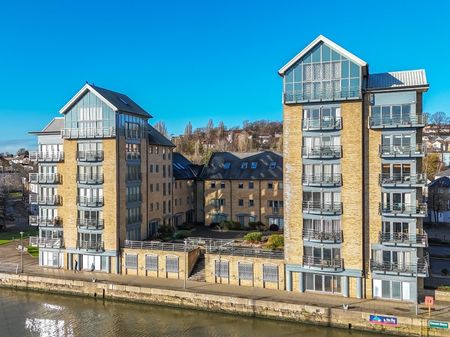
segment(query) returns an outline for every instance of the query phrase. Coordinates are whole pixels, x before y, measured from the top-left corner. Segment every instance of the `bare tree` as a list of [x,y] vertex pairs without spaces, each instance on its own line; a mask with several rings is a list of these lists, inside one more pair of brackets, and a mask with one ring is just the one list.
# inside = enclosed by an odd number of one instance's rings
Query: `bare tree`
[[158,121],[154,126],[155,129],[163,135],[168,138],[168,131],[166,125],[164,121]]
[[190,121],[189,121],[186,126],[185,128],[184,135],[184,136],[188,137],[188,138],[192,136],[192,125]]

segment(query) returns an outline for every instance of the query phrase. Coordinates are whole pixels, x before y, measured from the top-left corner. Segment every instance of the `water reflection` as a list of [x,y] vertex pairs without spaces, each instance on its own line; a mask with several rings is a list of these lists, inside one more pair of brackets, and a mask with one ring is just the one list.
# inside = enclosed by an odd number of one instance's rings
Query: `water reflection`
[[305,325],[261,319],[256,319],[245,317],[204,312],[192,310],[126,303],[112,302],[82,298],[0,289],[0,336],[15,337],[33,336],[40,337],[86,337],[91,336],[126,337],[207,337],[299,337],[361,337],[366,336],[379,337],[379,335],[336,329],[318,327],[313,325]]

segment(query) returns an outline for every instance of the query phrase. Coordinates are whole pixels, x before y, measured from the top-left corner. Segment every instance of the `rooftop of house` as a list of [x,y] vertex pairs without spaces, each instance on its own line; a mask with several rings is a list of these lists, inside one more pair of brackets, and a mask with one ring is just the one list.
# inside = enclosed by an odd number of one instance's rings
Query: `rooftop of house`
[[282,168],[283,166],[282,155],[271,151],[263,151],[261,152],[245,153],[223,152],[217,152],[212,155],[208,163],[203,169],[200,177],[205,180],[282,180],[283,176]]
[[149,144],[151,145],[155,145],[171,147],[175,147],[175,146],[172,142],[153,127],[150,125],[148,125],[148,136]]
[[422,87],[426,88],[430,85],[427,82],[425,71],[424,69],[415,70],[401,71],[370,74],[368,78],[367,88],[370,90],[381,89],[385,89],[417,87]]
[[64,127],[64,117],[54,117],[41,131],[29,132],[32,134],[60,134],[61,131]]
[[[438,178],[432,181],[428,186],[430,188],[437,188],[441,187],[449,188],[450,186],[450,178],[447,176],[446,176],[443,175]],[[447,170],[443,172],[450,171],[450,170]]]
[[182,180],[185,179],[189,180],[197,178],[200,171],[201,165],[195,165],[180,153],[174,151],[172,159],[173,173],[173,177],[178,180]]

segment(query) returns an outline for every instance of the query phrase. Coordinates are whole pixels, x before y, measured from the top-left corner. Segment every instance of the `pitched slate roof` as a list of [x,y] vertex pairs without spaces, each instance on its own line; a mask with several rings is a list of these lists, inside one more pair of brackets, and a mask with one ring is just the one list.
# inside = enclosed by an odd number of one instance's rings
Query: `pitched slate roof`
[[64,118],[62,117],[56,117],[51,120],[49,124],[48,124],[40,131],[29,132],[31,133],[29,134],[60,134],[61,131],[64,127]]
[[426,74],[424,69],[418,69],[420,70],[399,71],[374,74],[370,74],[368,80],[367,88],[370,90],[377,89],[390,89],[394,88],[415,87],[421,87],[428,88],[429,84],[427,83]]
[[441,176],[440,178],[436,179],[429,184],[428,186],[429,188],[438,187],[442,187],[449,188],[450,186],[450,178],[446,176]]
[[148,136],[149,144],[152,145],[157,145],[171,147],[175,147],[175,146],[172,142],[150,125],[148,125]]
[[174,152],[172,158],[173,174],[174,178],[178,180],[187,179],[196,179],[199,172],[198,169],[199,165],[194,164],[181,154],[177,152]]
[[119,112],[123,112],[137,115],[142,117],[151,118],[152,116],[143,109],[136,103],[130,98],[124,94],[107,89],[96,86],[93,84],[86,83],[70,101],[66,103],[66,104],[60,111],[61,115],[65,113],[82,97],[89,91],[93,93],[111,107],[114,111]]
[[[210,159],[209,163],[204,167],[200,176],[202,179],[211,180],[282,180],[282,166],[283,164],[281,155],[271,151],[262,151],[264,152],[246,153],[220,152],[214,153]],[[257,167],[253,169],[251,168],[252,162],[257,162]],[[270,166],[272,162],[276,163],[275,169],[270,167]],[[247,162],[247,168],[242,168],[242,163]],[[225,163],[229,163],[229,168],[226,167]]]
[[446,169],[446,170],[439,172],[436,174],[436,177],[450,177],[450,169]]

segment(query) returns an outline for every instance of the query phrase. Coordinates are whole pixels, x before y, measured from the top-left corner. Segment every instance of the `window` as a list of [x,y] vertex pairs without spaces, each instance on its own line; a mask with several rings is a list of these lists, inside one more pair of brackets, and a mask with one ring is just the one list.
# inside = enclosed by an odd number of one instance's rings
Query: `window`
[[141,149],[140,144],[128,143],[126,145],[126,159],[129,160],[137,160],[141,159]]
[[241,208],[244,204],[244,200],[243,199],[239,199],[238,202],[238,204]]
[[263,266],[263,281],[266,282],[271,282],[278,283],[278,266],[264,265]]
[[248,183],[248,187],[249,189],[253,189],[254,187],[254,182],[253,181],[249,181]]
[[277,186],[278,190],[282,190],[283,188],[283,183],[282,182],[278,182]]
[[267,184],[268,189],[273,189],[273,182],[268,182],[268,186]]
[[249,207],[254,207],[254,200],[253,199],[249,199],[248,204],[249,202]]
[[155,169],[156,173],[159,173],[159,165],[155,165]]
[[242,162],[241,167],[241,169],[247,169],[248,165],[248,162]]
[[251,165],[251,169],[256,169],[257,167],[257,162],[252,162]]
[[226,162],[223,164],[223,168],[226,170],[230,169],[231,165],[231,163],[230,162]]
[[220,184],[220,188],[223,189],[225,188],[225,182],[221,182]]
[[223,261],[223,260],[221,261],[215,261],[215,276],[217,277],[228,278],[229,272],[229,265],[228,261]]
[[150,173],[153,173],[153,164],[150,164]]
[[179,271],[179,259],[178,257],[168,256],[166,258],[166,272],[178,273]]
[[158,269],[158,256],[156,255],[146,255],[145,258],[145,267],[147,271],[157,271]]
[[277,165],[276,162],[271,162],[269,166],[270,169],[275,169]]
[[153,192],[153,184],[150,184],[150,192]]
[[253,280],[253,264],[249,263],[243,263],[239,262],[238,265],[238,274],[239,280]]
[[138,255],[136,255],[126,254],[125,258],[126,258],[125,264],[127,269],[137,269],[138,267]]
[[243,182],[239,182],[238,184],[238,188],[241,189],[243,189],[244,185],[244,183]]
[[215,182],[211,182],[210,184],[210,188],[213,189],[217,188],[216,187],[216,183]]

